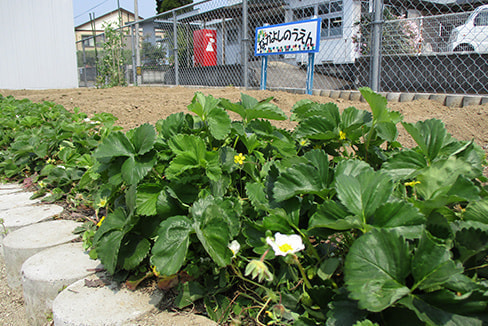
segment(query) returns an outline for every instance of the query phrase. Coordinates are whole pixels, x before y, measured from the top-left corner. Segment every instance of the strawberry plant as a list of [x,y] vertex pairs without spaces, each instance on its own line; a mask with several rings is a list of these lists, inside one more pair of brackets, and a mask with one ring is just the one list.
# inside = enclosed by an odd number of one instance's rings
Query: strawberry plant
[[[442,122],[434,119],[412,123],[402,122],[402,115],[387,109],[387,99],[363,87],[361,93],[372,109],[366,112],[350,106],[341,112],[334,103],[322,104],[304,100],[295,104],[290,119],[297,123],[293,130],[279,129],[269,121],[286,119],[285,114],[269,99],[259,101],[244,94],[237,103],[197,93],[188,107],[190,113],[175,113],[153,125],[145,124],[125,133],[113,129],[94,140],[100,141],[90,153],[61,149],[55,158],[82,170],[70,179],[58,168],[38,162],[27,166],[46,176],[45,180],[60,187],[70,182],[76,182],[75,190],[86,194],[106,217],[86,230],[84,240],[92,256],[100,258],[107,271],[133,288],[146,278],[156,277],[160,289],[177,291],[175,306],[182,308],[202,299],[210,318],[223,323],[294,325],[482,325],[488,323],[488,200],[483,171],[485,153],[472,141],[459,141],[450,136]],[[7,146],[9,134],[2,135],[6,150],[22,159],[33,133],[28,132],[13,149]],[[397,140],[399,123],[417,144],[412,148],[405,148]],[[232,122],[227,111],[236,113],[242,118]],[[33,117],[23,123],[34,125],[37,118]],[[2,161],[3,174],[11,166]]]

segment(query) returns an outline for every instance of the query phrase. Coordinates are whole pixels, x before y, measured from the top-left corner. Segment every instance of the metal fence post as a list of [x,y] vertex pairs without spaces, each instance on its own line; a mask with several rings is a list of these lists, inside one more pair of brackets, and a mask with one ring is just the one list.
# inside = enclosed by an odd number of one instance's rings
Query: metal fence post
[[381,67],[381,45],[383,17],[383,0],[374,0],[374,18],[372,24],[371,52],[370,73],[370,86],[373,91],[378,92],[380,91]]
[[133,26],[132,25],[131,29],[132,57],[132,66],[133,84],[136,85],[137,83],[136,60],[135,40],[135,27]]
[[177,23],[176,12],[177,11],[173,10],[173,25],[174,41],[173,39],[174,45],[174,49],[173,47],[174,53],[174,58],[175,78],[175,85],[179,87],[179,69],[178,50],[178,45],[177,40],[178,42],[177,31]]
[[242,14],[243,22],[242,30],[243,34],[242,43],[244,48],[242,53],[243,55],[243,72],[244,76],[243,77],[244,87],[247,89],[249,86],[248,63],[248,40],[249,42],[248,35],[248,4],[247,0],[243,0],[243,4],[242,8],[243,12]]

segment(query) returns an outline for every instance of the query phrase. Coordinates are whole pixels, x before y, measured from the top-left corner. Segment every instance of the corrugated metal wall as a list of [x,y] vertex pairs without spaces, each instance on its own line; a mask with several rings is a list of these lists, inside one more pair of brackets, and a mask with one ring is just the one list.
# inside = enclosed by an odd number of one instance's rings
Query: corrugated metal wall
[[0,89],[33,89],[66,88],[78,87],[72,0],[25,0],[7,1],[1,0],[0,5]]

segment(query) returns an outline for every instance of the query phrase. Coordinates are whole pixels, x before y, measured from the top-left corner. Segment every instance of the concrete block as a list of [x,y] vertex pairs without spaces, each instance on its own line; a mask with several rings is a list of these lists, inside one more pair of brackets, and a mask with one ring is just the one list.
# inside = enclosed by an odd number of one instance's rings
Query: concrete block
[[463,107],[469,106],[472,105],[480,105],[481,103],[481,96],[464,96],[463,103]]
[[386,96],[388,102],[399,102],[400,98],[400,93],[388,93]]
[[33,200],[30,199],[34,193],[30,192],[16,192],[14,193],[7,194],[0,196],[0,211],[34,204],[40,202],[40,198]]
[[332,90],[329,95],[330,98],[334,99],[338,99],[340,97],[341,91],[336,90]]
[[433,94],[431,95],[430,95],[429,99],[433,101],[439,102],[440,104],[445,105],[446,101],[446,97],[448,97],[444,94]]
[[349,102],[350,98],[350,95],[351,91],[341,91],[339,95],[339,98],[346,100],[348,100]]
[[321,90],[320,95],[320,96],[329,97],[330,97],[331,90]]
[[427,101],[430,97],[430,94],[420,93],[419,94],[415,94],[414,99],[414,100],[427,99]]
[[449,107],[455,108],[459,108],[462,107],[463,101],[463,96],[461,95],[449,95],[446,97],[446,101],[445,105]]
[[90,259],[87,253],[83,251],[81,242],[77,242],[58,246],[44,250],[30,257],[23,263],[21,271],[22,277],[22,283],[24,298],[24,304],[29,324],[35,326],[41,326],[47,324],[46,316],[50,315],[52,308],[52,304],[58,293],[66,287],[83,278],[95,273],[95,270],[103,268],[99,261]]
[[488,97],[482,97],[480,105],[481,103],[481,105],[488,104]]
[[358,91],[351,91],[350,94],[350,98],[348,98],[352,101],[360,101],[362,96],[360,92]]
[[21,269],[22,265],[28,258],[41,251],[49,248],[70,242],[80,236],[73,234],[74,229],[83,223],[67,220],[57,220],[34,224],[21,228],[10,233],[3,239],[3,243],[4,259],[6,267],[7,277],[7,282],[10,287],[15,290],[20,290],[21,286]]
[[411,93],[401,93],[399,98],[399,102],[409,102],[414,100],[415,94]]
[[100,279],[95,274],[74,283],[61,292],[55,299],[53,303],[53,315],[54,325],[75,326],[88,325],[92,326],[113,325],[129,325],[130,321],[142,316],[156,307],[163,297],[162,292],[157,290],[151,293],[147,293],[142,291],[129,291],[128,289],[122,288],[105,276],[105,282],[109,282],[108,285],[100,287],[90,287],[85,285],[85,280],[92,282],[99,282]]

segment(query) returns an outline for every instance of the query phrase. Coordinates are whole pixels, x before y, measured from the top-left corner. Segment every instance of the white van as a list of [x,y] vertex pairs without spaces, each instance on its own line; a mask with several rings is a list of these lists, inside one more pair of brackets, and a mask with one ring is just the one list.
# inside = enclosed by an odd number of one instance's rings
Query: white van
[[484,5],[479,7],[470,15],[465,24],[453,29],[450,39],[450,50],[456,52],[464,51],[469,52],[475,52],[479,53],[488,52],[488,5]]

